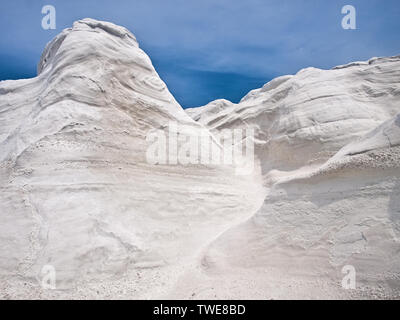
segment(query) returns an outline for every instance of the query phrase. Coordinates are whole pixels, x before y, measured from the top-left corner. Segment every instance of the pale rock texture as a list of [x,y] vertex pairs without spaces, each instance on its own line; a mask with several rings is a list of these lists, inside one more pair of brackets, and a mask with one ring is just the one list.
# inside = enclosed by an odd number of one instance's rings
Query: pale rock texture
[[[187,260],[192,261],[207,243],[234,224],[248,217],[260,204],[262,190],[260,186],[253,189],[253,180],[236,177],[233,168],[218,166],[151,165],[146,161],[147,135],[153,129],[168,130],[170,120],[185,125],[185,130],[193,133],[202,128],[189,117],[175,100],[154,69],[148,56],[140,49],[134,36],[124,28],[105,22],[86,19],[75,23],[72,29],[65,30],[46,47],[38,68],[39,75],[34,79],[0,82],[0,236],[0,291],[3,297],[27,297],[34,298],[50,296],[83,297],[156,297],[179,272],[157,271],[162,267],[176,266],[183,268]],[[57,287],[65,290],[40,290],[41,269],[45,265],[53,265],[57,272]],[[107,282],[106,288],[97,289],[103,281]],[[118,282],[111,294],[113,281]]]
[[212,130],[217,129],[250,126],[256,129],[259,146],[259,157],[268,160],[263,162],[264,174],[273,169],[288,171],[307,165],[324,162],[336,153],[341,147],[376,127],[399,112],[400,82],[400,56],[391,58],[374,58],[368,62],[345,66],[331,70],[321,70],[313,68],[304,69],[293,76],[284,76],[273,80],[260,89],[253,90],[242,99],[238,105],[226,101],[218,100],[207,105],[188,112],[194,119]]
[[[203,258],[204,271],[213,277],[211,281],[218,292],[226,292],[230,288],[224,278],[237,281],[239,288],[250,285],[252,294],[248,295],[239,289],[229,294],[230,298],[360,298],[400,298],[400,288],[400,161],[400,57],[374,58],[367,62],[351,64],[330,70],[306,69],[296,75],[277,78],[260,89],[252,91],[237,104],[217,101],[187,113],[212,130],[228,127],[252,127],[256,128],[258,142],[257,155],[262,168],[264,184],[268,191],[262,206],[249,220],[229,230],[212,244]],[[356,290],[345,290],[341,287],[342,267],[352,265],[356,271]],[[205,281],[201,273],[194,282]],[[185,288],[190,279],[180,285]],[[221,109],[221,102],[227,107]]]
[[[200,108],[183,110],[170,93],[131,33],[126,29],[107,22],[85,19],[76,22],[47,45],[38,66],[38,76],[32,79],[0,82],[0,298],[9,298],[209,298],[312,298],[400,298],[400,145],[400,57],[378,58],[325,70],[308,68],[292,76],[280,77],[249,93],[237,104],[220,99]],[[212,137],[222,129],[255,128],[255,169],[251,175],[237,176],[232,165],[152,165],[146,160],[147,136],[154,128],[168,132],[171,121],[182,125],[177,132],[195,136],[204,131]],[[51,264],[57,272],[57,290],[41,289],[42,267]],[[353,265],[357,273],[357,290],[346,290],[341,287],[344,265]]]

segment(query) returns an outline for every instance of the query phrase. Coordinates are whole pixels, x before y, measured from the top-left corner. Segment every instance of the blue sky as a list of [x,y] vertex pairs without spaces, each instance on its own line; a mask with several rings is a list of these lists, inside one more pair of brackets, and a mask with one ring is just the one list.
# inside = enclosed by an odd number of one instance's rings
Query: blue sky
[[[300,69],[311,66],[327,69],[337,65],[357,60],[366,60],[374,56],[400,55],[400,0],[330,0],[248,0],[244,1],[232,0],[106,0],[34,0],[2,0],[0,4],[0,80],[26,78],[35,76],[37,63],[47,42],[63,29],[71,26],[73,21],[87,17],[109,21],[125,26],[135,34],[141,46],[151,58],[156,69],[178,101],[185,107],[204,105],[213,99],[224,98],[236,102],[250,90],[261,86],[276,76],[295,73]],[[41,26],[41,7],[47,4],[55,5],[57,15],[57,30],[43,30]],[[341,8],[348,3],[357,9],[357,30],[343,30],[341,26]]]

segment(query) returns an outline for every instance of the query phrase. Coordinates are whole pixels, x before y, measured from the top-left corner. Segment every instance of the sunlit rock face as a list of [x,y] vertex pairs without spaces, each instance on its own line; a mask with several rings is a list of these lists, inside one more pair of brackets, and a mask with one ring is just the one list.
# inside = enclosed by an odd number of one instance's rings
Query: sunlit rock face
[[[1,293],[5,295],[34,297],[49,294],[70,294],[84,297],[86,292],[106,281],[117,281],[113,295],[118,296],[126,281],[125,296],[145,297],[151,291],[159,291],[173,280],[164,279],[163,273],[172,265],[181,267],[195,259],[207,243],[234,224],[246,218],[260,205],[262,190],[261,186],[253,187],[253,178],[236,177],[232,166],[214,165],[152,165],[147,161],[148,135],[153,129],[168,131],[171,123],[193,135],[204,128],[192,120],[180,107],[154,69],[149,58],[140,48],[134,36],[124,28],[105,22],[87,19],[74,23],[73,27],[64,31],[46,46],[39,65],[37,78],[26,80],[0,82],[0,154],[1,160],[0,179],[0,213],[1,246],[0,257]],[[41,291],[39,279],[44,265],[53,265],[56,271],[58,287],[73,291]],[[100,295],[106,296],[109,292],[101,290]]]
[[400,56],[390,58],[374,58],[368,61],[337,67],[332,70],[324,70],[309,68],[299,71],[296,75],[279,77],[266,84],[263,88],[251,91],[237,105],[223,100],[217,100],[203,107],[189,110],[188,114],[196,120],[212,129],[231,127],[253,126],[258,133],[260,158],[269,159],[263,163],[265,173],[273,169],[293,170],[302,166],[326,161],[344,145],[365,134],[383,122],[396,115],[399,111],[400,83]]
[[[399,231],[400,197],[399,142],[400,57],[377,58],[329,70],[306,69],[293,76],[280,77],[245,96],[239,104],[220,99],[202,107],[184,111],[171,94],[132,34],[124,28],[108,22],[84,19],[65,30],[46,46],[38,66],[38,76],[32,79],[0,82],[0,297],[5,298],[269,298],[324,298],[399,297]],[[238,176],[234,166],[226,163],[195,163],[189,164],[148,161],[149,134],[154,131],[170,133],[172,125],[178,136],[207,136],[221,153],[224,146],[216,139],[221,130],[254,129],[255,157],[249,174]],[[342,288],[342,267],[352,265],[356,272],[356,291]],[[55,270],[56,290],[45,290],[43,280],[49,270]]]
[[[400,237],[400,104],[400,57],[373,59],[328,70],[306,69],[293,76],[281,77],[250,93],[237,104],[219,100],[197,109],[189,110],[188,114],[194,119],[213,130],[229,127],[254,127],[257,133],[257,157],[262,169],[263,184],[268,190],[263,204],[249,220],[229,230],[215,241],[204,256],[205,271],[216,275],[215,279],[221,288],[221,293],[228,289],[219,276],[224,273],[253,289],[251,296],[261,298],[350,298],[359,297],[378,298],[399,297],[400,281],[400,257],[398,253]],[[347,276],[350,269],[355,275],[355,290],[348,290]],[[237,291],[230,296],[238,298],[249,297],[248,293]]]

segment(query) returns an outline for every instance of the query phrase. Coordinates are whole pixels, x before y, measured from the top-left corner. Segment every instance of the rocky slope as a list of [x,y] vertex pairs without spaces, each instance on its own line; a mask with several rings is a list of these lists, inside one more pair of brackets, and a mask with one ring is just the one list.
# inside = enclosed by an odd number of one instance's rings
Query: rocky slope
[[328,159],[346,144],[368,132],[399,112],[400,82],[400,56],[390,58],[374,58],[364,63],[358,63],[327,70],[309,68],[299,71],[296,75],[279,77],[266,84],[263,88],[251,91],[237,105],[225,100],[217,100],[204,107],[186,110],[189,115],[212,130],[217,129],[248,126],[255,127],[260,145],[258,157],[269,160],[263,162],[264,174],[273,169],[288,171],[313,163],[322,163]]
[[[85,19],[76,22],[47,45],[38,67],[38,76],[32,79],[0,82],[0,296],[5,298],[318,298],[399,297],[400,283],[399,229],[400,199],[399,140],[400,57],[378,58],[328,70],[306,69],[293,76],[281,77],[250,93],[237,105],[222,99],[203,107],[184,111],[172,96],[132,34],[126,29],[107,22]],[[255,128],[255,169],[250,175],[238,176],[233,166],[224,164],[152,164],[147,157],[149,132],[155,131],[192,136],[207,135],[214,141],[220,129]],[[343,265],[353,265],[357,272],[357,290],[344,290],[341,286]],[[56,269],[57,290],[44,290],[41,285],[43,267],[49,265]],[[212,142],[219,150],[224,146]]]
[[[253,286],[253,296],[260,298],[302,298],[373,297],[378,298],[399,297],[400,259],[398,252],[400,237],[400,187],[400,104],[400,57],[374,58],[367,62],[356,63],[329,70],[306,69],[293,76],[286,76],[273,80],[262,88],[251,92],[236,105],[225,100],[215,101],[204,107],[189,110],[188,114],[212,130],[228,127],[254,127],[257,133],[257,155],[262,168],[264,185],[269,189],[263,205],[252,218],[227,232],[213,243],[203,258],[205,272],[213,275],[216,283],[224,273],[240,283]],[[338,279],[345,277],[341,272],[345,265],[354,266],[356,273],[357,290],[344,291]],[[240,298],[249,297],[237,290],[229,297]],[[223,280],[219,285],[226,290]],[[203,280],[201,273],[196,282]]]
[[[75,23],[72,28],[64,31],[46,47],[38,67],[38,76],[34,79],[0,82],[0,154],[1,158],[0,177],[0,242],[0,292],[6,297],[33,297],[60,295],[84,297],[88,289],[107,297],[111,281],[123,282],[111,296],[141,297],[164,288],[174,273],[160,274],[157,268],[173,265],[181,267],[208,242],[233,224],[244,219],[259,206],[261,192],[250,192],[249,181],[235,176],[232,168],[225,166],[183,165],[150,165],[145,157],[149,144],[146,138],[152,129],[168,131],[170,123],[184,125],[184,131],[194,135],[202,127],[189,118],[172,96],[154,69],[148,56],[140,49],[134,36],[124,28],[105,22],[86,19]],[[40,287],[41,272],[44,265],[54,265],[57,277],[57,287],[65,291],[42,291]],[[106,290],[96,289],[103,281],[108,282]]]

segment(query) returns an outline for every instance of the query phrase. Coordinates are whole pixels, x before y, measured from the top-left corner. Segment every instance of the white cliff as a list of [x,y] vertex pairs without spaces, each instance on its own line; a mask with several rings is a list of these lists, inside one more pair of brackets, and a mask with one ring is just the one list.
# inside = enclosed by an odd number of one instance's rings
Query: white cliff
[[[400,257],[398,253],[400,242],[400,128],[399,116],[400,106],[400,57],[374,58],[367,62],[351,64],[330,70],[304,69],[296,75],[277,78],[260,89],[252,91],[237,104],[217,101],[187,113],[212,130],[228,127],[253,126],[257,133],[257,154],[262,170],[264,185],[268,190],[263,206],[249,220],[228,231],[213,243],[203,257],[205,274],[212,274],[212,282],[220,293],[228,291],[226,278],[252,288],[251,296],[238,290],[230,294],[230,298],[256,297],[261,298],[378,298],[399,297]],[[343,278],[342,267],[352,265],[356,272],[356,290],[344,290],[338,280]],[[205,281],[201,272],[195,282]]]
[[[65,30],[46,47],[39,65],[37,78],[32,79],[0,82],[0,158],[0,232],[1,236],[0,267],[0,293],[6,297],[43,297],[58,295],[85,297],[102,296],[157,297],[180,273],[176,271],[171,272],[169,268],[184,268],[188,261],[192,262],[207,243],[234,224],[244,219],[259,206],[261,192],[250,191],[253,182],[236,177],[232,168],[224,166],[211,166],[151,165],[146,158],[148,132],[154,129],[167,130],[171,122],[185,125],[185,130],[195,134],[201,127],[186,115],[155,71],[148,56],[140,49],[133,35],[124,28],[108,23],[86,19],[75,23],[72,29]],[[41,270],[46,265],[52,265],[56,271],[58,288],[72,291],[47,291],[40,288]]]
[[[400,57],[378,58],[329,70],[305,69],[296,75],[277,78],[260,89],[251,92],[238,104],[220,99],[203,107],[184,111],[171,94],[132,34],[126,29],[107,22],[85,19],[65,30],[46,46],[38,66],[38,76],[32,79],[0,82],[0,298],[308,298],[399,297],[400,287],[399,222],[400,206],[399,133]],[[213,139],[219,129],[255,128],[255,169],[250,175],[238,176],[233,166],[224,164],[150,164],[146,156],[149,147],[148,134],[154,130],[169,132],[172,122],[178,125],[177,133],[195,136],[204,133]],[[357,290],[344,290],[341,286],[343,265],[353,265],[357,272]],[[51,265],[56,269],[57,290],[46,290],[40,287],[43,267]]]

